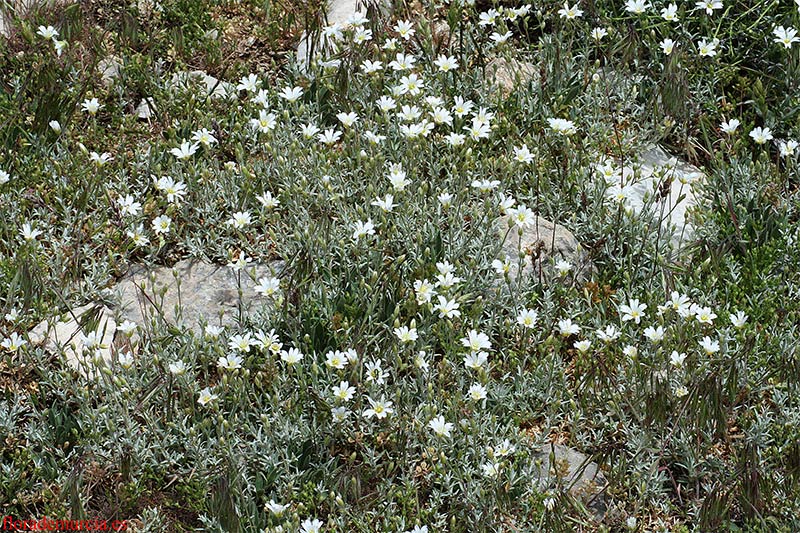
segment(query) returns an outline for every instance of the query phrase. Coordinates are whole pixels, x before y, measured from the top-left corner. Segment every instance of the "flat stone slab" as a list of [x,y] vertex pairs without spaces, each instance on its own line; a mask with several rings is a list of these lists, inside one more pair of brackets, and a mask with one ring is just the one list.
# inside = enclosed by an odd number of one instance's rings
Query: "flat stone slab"
[[[324,23],[329,26],[338,26],[342,29],[345,29],[353,17],[366,17],[368,7],[375,6],[380,14],[386,15],[391,11],[391,2],[387,0],[330,0],[328,6]],[[312,39],[305,31],[301,37],[296,54],[296,63],[301,72],[307,72],[309,65],[313,63],[322,48],[330,47],[333,43],[327,42],[321,34],[315,43]]]
[[[92,303],[76,308],[60,316],[43,321],[28,333],[31,344],[39,344],[54,352],[63,352],[67,364],[85,376],[90,374],[95,366],[111,363],[116,341],[120,340],[120,327],[127,321],[135,323],[138,329],[132,333],[131,342],[136,342],[142,329],[160,321],[170,326],[202,333],[202,326],[207,324],[228,328],[236,328],[240,317],[245,317],[260,310],[269,310],[274,303],[274,298],[255,293],[256,281],[262,277],[276,277],[285,264],[281,261],[265,264],[253,264],[239,271],[229,266],[221,266],[202,261],[185,260],[178,263],[173,267],[137,268],[115,285],[106,290],[115,304]],[[87,342],[96,344],[87,350]]]
[[512,227],[509,231],[509,216],[502,216],[495,219],[495,225],[501,239],[505,237],[498,259],[503,260],[506,255],[510,260],[509,276],[512,282],[517,280],[520,274],[518,257],[520,252],[525,254],[521,274],[526,277],[532,277],[539,274],[544,269],[552,271],[555,261],[564,260],[571,264],[571,274],[578,279],[585,279],[591,276],[594,267],[589,259],[588,254],[578,242],[573,233],[563,226],[554,223],[539,216],[531,226],[523,228],[521,236],[518,227]]
[[[162,319],[175,326],[200,331],[199,327],[202,323],[225,327],[235,326],[240,313],[244,316],[271,304],[271,299],[255,292],[256,282],[250,275],[254,270],[256,279],[265,276],[274,276],[283,268],[283,263],[257,264],[237,272],[232,267],[213,264],[203,261],[184,260],[171,267],[160,267],[152,269],[138,268],[112,288],[115,293],[115,312],[123,320],[128,320],[143,325],[154,319]],[[241,288],[241,300],[239,294]]]
[[539,473],[538,486],[539,490],[544,491],[557,489],[568,490],[572,496],[583,503],[594,515],[596,520],[602,520],[608,508],[608,503],[604,491],[608,483],[606,477],[595,462],[590,461],[589,457],[576,450],[561,444],[548,444],[541,447],[537,453],[537,458],[542,461],[542,467]]

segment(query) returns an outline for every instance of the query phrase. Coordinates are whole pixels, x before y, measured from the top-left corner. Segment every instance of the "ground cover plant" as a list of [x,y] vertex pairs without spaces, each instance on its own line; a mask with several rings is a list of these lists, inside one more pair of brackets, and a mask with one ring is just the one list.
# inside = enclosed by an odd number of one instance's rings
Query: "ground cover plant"
[[[344,24],[326,25],[322,2],[186,0],[96,2],[40,8],[15,21],[0,42],[0,208],[0,443],[0,506],[4,515],[123,519],[139,531],[795,531],[800,529],[800,359],[798,355],[798,183],[800,2],[596,0],[573,3],[460,1],[395,2],[391,16],[354,16]],[[108,297],[107,290],[134,265],[173,265],[186,258],[202,258],[250,277],[269,302],[252,313],[237,313],[233,325],[175,323],[162,318],[120,325],[109,360],[90,356],[76,369],[63,354],[32,342],[27,333],[38,323]],[[656,143],[704,171],[681,185],[698,199],[689,214],[692,230],[678,243],[655,206],[675,175],[667,164],[654,191],[637,196],[636,154]],[[541,483],[546,444],[561,443],[588,454],[604,470],[606,511],[598,516],[562,482]],[[572,230],[592,267],[553,258],[533,274],[514,274],[542,250],[508,249],[507,240],[536,226],[538,215]],[[304,30],[326,41],[304,70],[292,53]],[[81,342],[100,353],[99,333],[86,327]],[[498,65],[516,81],[498,84]]]

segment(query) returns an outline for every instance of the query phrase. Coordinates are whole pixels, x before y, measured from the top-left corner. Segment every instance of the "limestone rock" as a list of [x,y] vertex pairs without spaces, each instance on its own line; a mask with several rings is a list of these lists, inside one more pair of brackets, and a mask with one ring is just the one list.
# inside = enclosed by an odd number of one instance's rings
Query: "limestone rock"
[[487,80],[505,93],[511,92],[518,84],[523,86],[536,75],[536,66],[531,63],[515,59],[509,59],[498,57],[491,60],[485,67],[485,75]]
[[[256,278],[275,274],[281,267],[281,263],[252,265],[248,268],[237,273],[233,268],[200,261],[184,260],[171,267],[160,267],[152,269],[138,268],[122,280],[112,289],[115,294],[115,311],[121,320],[129,320],[142,326],[154,319],[163,320],[172,325],[198,331],[201,323],[230,327],[235,325],[239,317],[240,307],[243,316],[270,305],[273,300],[255,293],[256,282],[250,276],[247,271],[255,269]],[[239,282],[242,290],[241,303],[239,296]]]
[[548,444],[538,449],[537,458],[543,462],[538,478],[538,487],[540,491],[559,489],[568,490],[572,496],[583,503],[595,516],[596,520],[602,520],[608,507],[608,503],[604,490],[607,484],[607,480],[597,464],[581,452],[560,444]]
[[704,178],[703,173],[697,168],[668,155],[662,148],[656,145],[650,145],[629,161],[615,161],[613,173],[606,178],[610,185],[628,187],[629,193],[625,202],[636,214],[642,214],[646,211],[660,227],[661,234],[670,241],[674,251],[679,251],[682,246],[692,239],[694,230],[689,217],[690,211],[698,205],[698,198],[694,190]]
[[[51,320],[44,320],[28,333],[31,344],[40,344],[50,351],[64,354],[67,364],[84,375],[91,373],[91,369],[102,363],[110,364],[112,356],[112,346],[117,327],[111,311],[103,305],[89,304],[74,309],[60,317],[55,317],[55,321]],[[95,337],[95,347],[87,348],[87,344],[92,344],[92,337]]]
[[134,111],[134,115],[138,118],[145,120],[149,120],[152,116],[156,108],[155,103],[153,99],[148,97],[142,99]]
[[671,157],[660,146],[653,146],[639,154],[643,178],[635,188],[638,192],[646,187],[652,191],[663,190],[660,200],[656,202],[654,212],[658,217],[665,234],[669,236],[674,248],[678,249],[694,237],[694,229],[689,218],[689,211],[699,204],[695,191],[696,184],[703,181],[704,175],[697,167]]
[[118,57],[110,56],[103,59],[97,64],[97,69],[101,76],[103,84],[107,87],[111,85],[120,75],[121,70],[123,66],[122,62]]
[[[173,267],[137,268],[114,286],[104,291],[115,304],[92,303],[76,308],[60,317],[42,322],[29,332],[30,343],[43,345],[49,350],[65,354],[67,364],[85,376],[92,374],[92,369],[98,365],[111,363],[115,347],[115,335],[125,321],[134,322],[140,332],[156,321],[162,321],[172,327],[191,329],[200,334],[202,323],[234,328],[241,313],[242,317],[271,307],[275,300],[255,293],[256,282],[252,277],[274,276],[283,266],[282,262],[252,265],[248,268],[237,272],[230,266],[215,265],[207,262],[186,260],[178,263]],[[98,349],[87,350],[86,343],[92,343],[92,332]],[[132,331],[131,342],[135,344],[140,335]],[[117,340],[125,339],[117,334]]]
[[[324,25],[331,26],[336,25],[343,29],[347,27],[354,17],[366,17],[368,8],[373,7],[383,16],[387,15],[391,9],[391,2],[387,0],[330,0],[327,11]],[[313,63],[320,50],[332,48],[334,43],[327,41],[320,35],[316,42],[312,42],[313,37],[304,32],[298,45],[296,56],[297,65],[301,72],[307,72],[309,65]]]
[[505,236],[499,256],[500,261],[506,256],[510,257],[511,267],[509,274],[512,281],[517,280],[519,275],[519,252],[525,253],[522,276],[533,277],[544,269],[549,270],[555,261],[561,260],[569,262],[571,266],[570,274],[577,279],[589,278],[594,269],[588,257],[588,253],[581,247],[572,232],[564,227],[538,216],[530,227],[524,228],[521,237],[517,227],[513,227],[509,230],[510,217],[504,216],[496,219],[495,224],[501,239]]
[[183,87],[184,88],[190,87],[195,82],[199,83],[206,90],[206,94],[214,98],[236,98],[236,86],[228,82],[221,81],[201,70],[183,71],[174,73],[169,85],[173,88]]

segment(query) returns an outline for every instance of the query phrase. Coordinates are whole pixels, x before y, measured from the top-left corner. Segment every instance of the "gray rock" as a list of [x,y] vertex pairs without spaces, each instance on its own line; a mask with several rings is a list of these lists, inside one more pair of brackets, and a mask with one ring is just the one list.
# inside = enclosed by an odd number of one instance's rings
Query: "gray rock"
[[228,82],[221,81],[201,70],[187,71],[176,72],[170,80],[169,87],[173,89],[182,87],[183,88],[191,87],[193,83],[199,83],[201,87],[205,88],[206,94],[212,98],[236,98],[236,86]]
[[[386,16],[391,10],[391,2],[387,0],[330,0],[324,24],[330,26],[338,25],[342,29],[346,28],[354,16],[366,17],[368,8],[374,6],[382,16]],[[312,42],[314,36],[304,32],[298,45],[296,56],[296,62],[300,72],[307,72],[309,65],[313,64],[320,52],[335,52],[335,44],[330,41],[326,41],[322,35],[318,36],[316,42]]]
[[560,444],[548,444],[540,448],[536,456],[542,463],[538,478],[538,487],[540,491],[564,490],[569,492],[575,499],[582,502],[594,515],[596,520],[602,520],[608,508],[608,502],[604,491],[608,483],[606,478],[595,462],[590,461],[589,457],[578,451]]
[[[115,295],[115,311],[120,320],[129,320],[142,326],[153,320],[163,320],[175,327],[193,329],[199,332],[201,323],[230,327],[236,324],[241,312],[241,317],[271,304],[270,298],[259,295],[254,291],[258,277],[275,275],[283,263],[253,265],[237,273],[232,267],[217,265],[202,261],[185,260],[178,263],[173,268],[161,267],[153,269],[138,268],[113,287]],[[241,287],[241,299],[238,293]]]
[[[112,311],[103,305],[89,304],[73,309],[64,315],[43,321],[28,333],[31,344],[43,345],[47,350],[57,353],[63,353],[67,364],[85,376],[93,373],[93,369],[104,364],[110,364],[112,357],[112,346],[117,327]],[[100,338],[96,347],[88,349],[86,345],[87,336],[94,333]]]
[[485,75],[488,82],[498,88],[504,93],[508,93],[518,86],[523,86],[535,76],[537,70],[535,65],[531,63],[515,59],[508,59],[501,57],[497,57],[488,62],[485,68]]
[[523,229],[521,236],[518,227],[513,227],[509,230],[509,217],[505,216],[496,219],[495,224],[501,239],[505,236],[499,256],[500,261],[506,256],[510,257],[511,267],[509,274],[512,282],[517,280],[519,275],[519,253],[525,254],[521,275],[528,277],[538,276],[541,272],[552,271],[555,262],[561,260],[566,261],[571,264],[570,274],[577,279],[587,279],[595,269],[586,252],[580,245],[573,234],[564,227],[538,216],[531,226]]
[[[94,368],[111,362],[118,345],[126,345],[118,331],[125,321],[134,322],[139,332],[156,322],[161,322],[173,327],[201,332],[201,323],[234,328],[240,318],[261,310],[269,310],[275,300],[255,293],[256,280],[263,276],[275,276],[283,267],[283,263],[256,264],[238,272],[231,267],[215,265],[207,262],[186,260],[178,263],[172,268],[162,267],[148,269],[140,266],[106,292],[115,304],[92,303],[76,308],[65,314],[42,322],[28,333],[31,344],[41,344],[50,351],[63,353],[67,364],[85,376],[93,374]],[[85,341],[94,331],[99,339],[96,349],[88,350]],[[135,331],[130,341],[135,345],[140,335]]]
[[134,111],[134,115],[138,118],[145,120],[149,120],[152,116],[156,108],[154,99],[149,97],[142,99]]
[[704,175],[698,168],[670,156],[660,146],[652,146],[639,154],[641,169],[641,178],[633,188],[644,193],[648,191],[662,191],[659,198],[653,205],[652,212],[657,218],[665,235],[669,236],[674,249],[678,250],[694,237],[694,229],[689,216],[691,211],[699,204],[695,191],[696,185],[704,180]]
[[101,76],[103,84],[108,88],[120,75],[123,64],[119,58],[115,56],[110,56],[98,62],[97,69]]

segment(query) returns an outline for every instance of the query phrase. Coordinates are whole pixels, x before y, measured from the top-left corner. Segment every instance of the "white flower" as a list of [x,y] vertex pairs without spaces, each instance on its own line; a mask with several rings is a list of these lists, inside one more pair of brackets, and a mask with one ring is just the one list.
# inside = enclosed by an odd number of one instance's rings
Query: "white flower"
[[762,128],[760,127],[756,127],[748,134],[757,144],[762,145],[773,139],[772,133],[769,127]]
[[293,347],[288,350],[281,350],[281,360],[288,364],[286,365],[292,366],[302,360],[304,356],[297,348]]
[[709,337],[705,336],[699,343],[707,355],[712,355],[720,351],[720,344],[718,340],[713,340]]
[[192,133],[192,138],[194,141],[207,147],[212,145],[218,142],[216,138],[206,127],[201,129],[197,130]]
[[797,141],[793,140],[789,140],[787,141],[781,141],[779,145],[779,152],[782,157],[789,157],[795,154],[797,149],[799,145]]
[[655,344],[663,340],[665,333],[665,329],[661,326],[656,327],[650,326],[644,330],[644,336],[651,342]]
[[641,14],[645,12],[645,11],[652,6],[645,0],[626,0],[625,10],[634,14]]
[[279,199],[273,197],[272,193],[270,191],[266,191],[265,193],[260,196],[256,197],[257,201],[266,209],[272,209],[278,206],[280,203]]
[[200,391],[198,399],[198,403],[202,406],[204,406],[217,399],[218,399],[218,395],[211,392],[211,388],[207,387]]
[[418,368],[423,371],[427,371],[429,367],[426,358],[427,353],[422,350],[415,355],[414,360],[414,365]]
[[226,356],[222,356],[218,358],[217,365],[220,368],[228,370],[234,370],[242,368],[242,359],[240,356],[233,354]]
[[402,343],[408,343],[416,341],[418,338],[418,334],[416,328],[410,328],[407,326],[403,326],[394,329],[394,333]]
[[20,336],[17,332],[12,332],[9,337],[5,338],[0,344],[0,348],[1,347],[10,352],[15,352],[23,346],[27,344],[27,341]]
[[476,384],[471,385],[467,393],[467,398],[473,401],[478,401],[486,399],[487,395],[486,388],[479,383],[474,383]]
[[588,352],[591,346],[591,341],[589,340],[580,340],[582,341],[577,341],[573,343],[573,347],[579,351],[579,352],[584,353]]
[[377,207],[378,207],[384,212],[388,213],[392,211],[395,205],[393,201],[394,199],[393,195],[387,194],[383,199],[379,197],[370,204]]
[[321,533],[323,524],[320,520],[315,518],[314,520],[308,519],[304,520],[301,526],[301,533]]
[[237,86],[237,90],[244,90],[248,92],[256,92],[260,84],[260,80],[258,78],[256,74],[249,74],[249,76],[240,78],[240,82]]
[[187,369],[184,361],[178,359],[178,361],[170,363],[168,367],[171,374],[178,376],[184,375]]
[[672,39],[668,38],[664,38],[660,43],[659,47],[660,46],[665,55],[670,55],[674,49],[675,43]]
[[572,268],[572,264],[568,261],[564,259],[560,259],[555,262],[554,267],[559,276],[566,276]]
[[564,136],[568,136],[573,134],[577,132],[575,125],[572,121],[566,119],[554,118],[548,118],[547,120],[550,127],[552,129],[557,133]]
[[117,330],[121,331],[126,336],[130,337],[133,333],[138,327],[135,322],[129,320],[125,320],[121,324],[117,326]]
[[577,2],[574,6],[570,7],[566,1],[563,8],[558,11],[558,13],[561,17],[569,20],[575,18],[582,17],[583,11],[579,9]]
[[169,152],[179,160],[186,160],[192,157],[196,152],[198,148],[197,144],[184,140],[179,147],[172,148]]
[[677,5],[673,3],[661,10],[661,17],[670,22],[678,22],[677,11]]
[[731,134],[735,132],[740,124],[740,120],[733,118],[726,122],[724,121],[719,125],[722,131],[727,134]]
[[343,369],[349,363],[349,359],[345,353],[338,350],[331,350],[326,353],[326,366],[339,370]]
[[415,291],[417,303],[420,305],[422,305],[430,302],[432,297],[436,295],[436,291],[434,289],[432,284],[426,279],[423,280],[416,280],[413,286]]
[[336,115],[338,120],[342,123],[345,128],[349,128],[353,126],[359,119],[358,115],[354,112],[347,113],[341,112]]
[[487,350],[491,349],[492,345],[487,335],[474,329],[469,331],[467,336],[460,339],[461,344],[465,347],[469,348],[470,352],[475,353],[485,349]]
[[369,418],[376,417],[379,419],[385,418],[389,415],[393,414],[394,411],[392,407],[393,403],[394,402],[385,400],[383,397],[379,400],[374,400],[368,396],[367,398],[372,408],[367,409],[363,412],[363,416]]
[[332,393],[335,399],[340,402],[345,402],[350,401],[353,397],[356,391],[354,387],[350,386],[348,381],[341,381],[339,385],[332,387]]
[[366,222],[358,221],[354,224],[353,240],[357,240],[368,235],[375,235],[375,227],[370,218]]
[[735,314],[733,313],[730,314],[730,320],[732,325],[737,329],[742,328],[745,324],[748,318],[746,314],[742,311],[737,311]]
[[700,307],[698,306],[695,310],[694,314],[698,322],[709,325],[713,324],[713,320],[718,316],[708,307]]
[[334,422],[339,423],[343,422],[351,412],[347,408],[343,406],[338,406],[331,409],[331,414]]
[[488,353],[484,352],[471,352],[465,356],[463,360],[465,367],[475,370],[480,369],[483,365],[487,363],[488,359]]
[[315,123],[311,123],[301,125],[300,130],[300,134],[306,139],[311,139],[315,137],[319,133],[320,129]]
[[361,70],[366,74],[370,74],[382,70],[383,66],[381,61],[377,61],[365,60],[361,65]]
[[500,462],[493,462],[491,461],[481,465],[481,468],[485,477],[492,479],[497,478],[500,472],[502,466]]
[[443,416],[439,415],[429,421],[428,425],[438,437],[450,437],[453,424],[446,422]]
[[166,215],[160,215],[152,220],[152,226],[156,234],[164,234],[169,233],[171,226],[172,221],[170,217]]
[[798,31],[793,27],[785,28],[782,26],[778,26],[772,31],[775,36],[774,42],[778,43],[783,44],[786,49],[790,48],[794,42],[800,41],[800,38],[796,35],[798,35]]
[[126,216],[136,216],[141,210],[141,205],[139,202],[135,201],[134,197],[128,194],[124,197],[119,197],[116,202],[120,210],[121,215]]
[[674,393],[678,398],[682,398],[686,396],[689,392],[687,388],[685,386],[681,385],[675,388]]
[[696,2],[696,10],[705,10],[707,15],[712,15],[714,10],[721,9],[723,8],[723,3],[719,0],[702,0]]
[[505,32],[507,33],[501,34],[497,32],[493,32],[490,36],[490,39],[496,44],[503,44],[514,34],[510,31]]
[[647,306],[646,304],[640,303],[638,299],[632,299],[626,304],[620,305],[619,310],[622,315],[622,321],[628,321],[633,320],[637,324],[639,324]]
[[700,56],[705,57],[714,57],[717,53],[716,49],[719,44],[719,40],[715,39],[710,42],[705,39],[703,39],[697,43],[698,52]]
[[387,377],[389,376],[388,371],[382,368],[382,359],[376,359],[366,364],[365,368],[367,381],[379,385],[384,384]]
[[269,133],[277,126],[277,118],[274,113],[270,113],[263,109],[259,111],[259,117],[249,120],[252,127],[262,133]]
[[538,319],[538,314],[535,310],[531,309],[525,309],[519,313],[517,317],[517,323],[522,326],[528,329],[534,328]]
[[227,224],[232,226],[237,229],[241,229],[247,227],[251,222],[251,216],[249,212],[245,211],[243,212],[237,212],[233,213],[232,217],[227,221]]
[[262,277],[258,280],[258,284],[254,287],[254,291],[258,294],[269,297],[272,296],[280,291],[280,279],[273,277]]
[[595,332],[598,339],[607,344],[612,342],[621,336],[621,332],[612,324],[609,324],[605,329],[599,329]]
[[682,366],[687,356],[686,353],[680,352],[682,353],[676,352],[678,351],[673,350],[670,356],[670,362],[673,366],[678,367]]
[[296,102],[300,98],[302,97],[303,91],[301,87],[288,87],[289,86],[282,88],[282,91],[277,95],[290,103]]
[[265,506],[271,513],[277,517],[279,517],[289,508],[289,504],[279,504],[275,502],[271,499]]
[[604,28],[601,27],[597,27],[592,30],[591,37],[595,40],[599,42],[600,41],[606,36],[608,35],[608,31]]
[[441,72],[449,72],[458,69],[458,63],[456,59],[452,56],[441,55],[434,61],[434,65],[436,65]]
[[34,240],[43,233],[42,231],[33,227],[31,223],[26,222],[22,224],[22,229],[20,230],[20,234],[25,241],[29,242]]
[[120,365],[124,370],[128,370],[133,367],[134,363],[134,359],[132,355],[128,352],[122,352],[118,354],[118,361]]
[[403,21],[398,21],[393,28],[399,35],[403,39],[407,41],[415,34],[415,30],[413,28],[413,23],[404,19]]
[[83,101],[81,105],[84,111],[88,112],[91,115],[95,115],[104,105],[100,104],[97,98],[88,99]]
[[438,304],[434,305],[434,310],[439,312],[439,318],[452,318],[461,316],[461,312],[458,310],[460,306],[455,300],[447,300],[444,296],[438,295]]
[[580,329],[581,329],[579,325],[573,324],[571,319],[563,319],[558,321],[558,328],[561,335],[566,337],[575,334],[579,333]]
[[39,26],[38,29],[37,34],[43,38],[48,40],[53,39],[59,35],[59,32],[52,26]]
[[327,129],[318,135],[318,138],[320,142],[329,146],[337,142],[342,135],[342,133],[332,127],[331,129]]
[[408,70],[412,69],[417,58],[412,55],[407,55],[403,53],[398,53],[393,61],[388,64],[389,67],[396,71],[401,71]]

